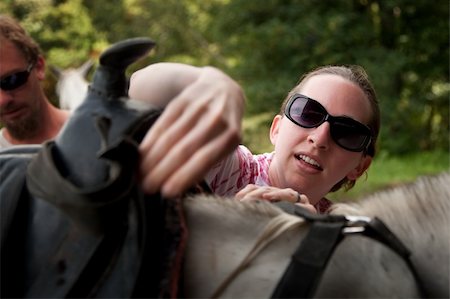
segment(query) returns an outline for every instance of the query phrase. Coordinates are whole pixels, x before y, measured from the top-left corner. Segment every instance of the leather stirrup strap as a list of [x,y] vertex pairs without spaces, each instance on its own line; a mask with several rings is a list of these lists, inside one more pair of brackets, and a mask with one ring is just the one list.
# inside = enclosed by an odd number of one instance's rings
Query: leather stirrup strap
[[292,256],[291,262],[277,286],[271,298],[310,298],[314,293],[330,257],[336,247],[342,239],[341,231],[345,224],[345,221],[328,222],[316,221],[312,221],[310,229],[306,237],[301,241],[300,245]]
[[[115,152],[117,156],[121,156],[129,162],[111,162],[111,168],[114,168],[114,175],[100,185],[95,186],[88,188],[78,187],[62,175],[58,167],[58,161],[54,154],[54,150],[56,146],[54,142],[47,142],[44,146],[43,150],[29,164],[27,176],[27,185],[32,194],[49,202],[63,211],[82,229],[94,234],[101,235],[111,224],[117,221],[117,214],[121,215],[123,209],[127,207],[126,195],[132,187],[134,182],[134,168],[138,160],[137,146],[124,139],[124,141],[111,148],[110,152]],[[41,173],[47,174],[43,177]]]

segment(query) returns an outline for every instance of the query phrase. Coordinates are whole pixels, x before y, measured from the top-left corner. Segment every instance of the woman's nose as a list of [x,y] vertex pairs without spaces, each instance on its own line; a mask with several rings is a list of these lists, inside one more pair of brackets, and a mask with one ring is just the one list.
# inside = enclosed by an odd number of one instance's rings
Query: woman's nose
[[329,148],[330,144],[331,141],[332,143],[330,132],[330,123],[326,121],[326,122],[323,123],[318,127],[311,129],[308,138],[308,142],[312,144],[316,147],[324,150]]

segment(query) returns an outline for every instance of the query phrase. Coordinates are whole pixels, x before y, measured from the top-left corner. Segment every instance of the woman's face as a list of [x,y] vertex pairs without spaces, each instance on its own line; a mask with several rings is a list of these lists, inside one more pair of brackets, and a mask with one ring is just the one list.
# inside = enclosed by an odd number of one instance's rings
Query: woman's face
[[[371,163],[371,157],[359,152],[352,152],[342,148],[334,142],[330,135],[330,122],[325,122],[316,128],[302,128],[284,116],[276,115],[273,121],[270,133],[271,142],[275,147],[275,154],[269,170],[270,181],[273,186],[281,188],[291,188],[307,196],[313,204],[325,196],[334,185],[346,177],[354,180],[364,173]],[[318,101],[332,116],[346,116],[367,125],[372,114],[369,102],[363,91],[355,84],[337,75],[323,74],[311,77],[297,92]]]

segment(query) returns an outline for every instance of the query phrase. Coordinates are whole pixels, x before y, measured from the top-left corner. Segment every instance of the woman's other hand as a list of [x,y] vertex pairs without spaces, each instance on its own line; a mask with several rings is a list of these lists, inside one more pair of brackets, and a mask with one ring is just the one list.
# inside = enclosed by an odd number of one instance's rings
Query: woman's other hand
[[249,184],[241,190],[236,194],[235,198],[241,201],[263,200],[267,200],[273,202],[282,201],[286,201],[300,206],[314,213],[318,213],[316,209],[310,202],[307,196],[299,193],[291,188],[285,188],[283,189],[270,186],[258,186],[253,184]]

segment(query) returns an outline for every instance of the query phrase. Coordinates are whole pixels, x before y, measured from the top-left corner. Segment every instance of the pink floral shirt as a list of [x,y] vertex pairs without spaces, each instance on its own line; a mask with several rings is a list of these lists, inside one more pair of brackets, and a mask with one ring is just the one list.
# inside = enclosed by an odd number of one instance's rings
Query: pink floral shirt
[[[260,186],[271,186],[268,173],[270,164],[272,160],[274,152],[256,155],[253,155],[247,147],[240,145],[233,153],[213,167],[207,175],[206,180],[213,192],[221,196],[233,196],[239,191],[249,184],[254,184]],[[315,206],[319,213],[325,213],[327,209],[331,206],[331,201],[323,197]]]

